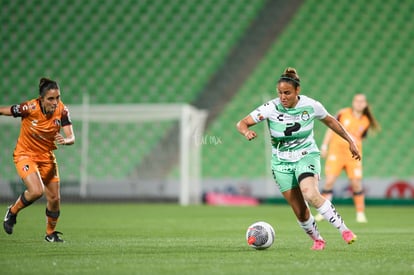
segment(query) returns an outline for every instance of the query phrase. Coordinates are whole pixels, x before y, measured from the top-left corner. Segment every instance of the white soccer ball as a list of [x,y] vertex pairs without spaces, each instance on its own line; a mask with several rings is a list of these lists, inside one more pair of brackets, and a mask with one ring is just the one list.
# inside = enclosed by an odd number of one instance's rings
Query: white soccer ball
[[248,227],[246,234],[246,240],[249,246],[255,249],[260,250],[268,248],[274,243],[275,236],[275,232],[272,226],[268,223],[263,221],[259,221],[254,223]]

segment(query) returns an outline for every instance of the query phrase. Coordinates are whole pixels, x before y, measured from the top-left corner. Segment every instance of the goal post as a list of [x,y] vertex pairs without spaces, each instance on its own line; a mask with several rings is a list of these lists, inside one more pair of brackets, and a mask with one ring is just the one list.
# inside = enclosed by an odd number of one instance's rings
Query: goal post
[[[183,103],[141,104],[90,104],[88,95],[84,95],[82,104],[74,105],[68,104],[76,138],[75,146],[59,146],[58,150],[54,151],[58,160],[61,180],[61,195],[84,199],[121,199],[152,201],[178,201],[180,205],[198,204],[202,202],[201,172],[201,153],[202,147],[198,139],[203,135],[208,111],[198,109],[191,105]],[[0,124],[3,129],[8,129],[7,141],[8,155],[11,155],[18,133],[20,119],[0,117]],[[10,163],[10,181],[14,181],[15,176],[14,167]],[[6,179],[3,174],[2,182]]]
[[[134,150],[133,142],[123,143],[123,134],[120,129],[117,136],[113,131],[117,132],[116,126],[122,124],[128,124],[128,132],[135,133],[137,142],[148,142],[151,148],[162,147],[161,151],[164,156],[159,157],[155,150],[147,150],[147,155],[155,154],[155,163],[150,167],[154,169],[153,176],[140,177],[140,172],[130,174],[122,179],[117,179],[109,175],[107,179],[103,179],[107,186],[113,184],[111,190],[117,190],[117,184],[130,187],[135,186],[132,191],[136,191],[136,197],[162,199],[164,195],[169,198],[177,196],[178,202],[182,205],[196,204],[201,203],[202,198],[201,177],[201,147],[196,140],[197,135],[203,135],[207,115],[207,111],[197,109],[191,105],[178,103],[152,104],[118,104],[114,105],[102,104],[90,104],[88,96],[85,96],[81,105],[68,105],[72,121],[80,123],[81,134],[80,163],[79,179],[80,183],[79,194],[82,199],[95,196],[90,187],[92,183],[101,193],[105,193],[102,189],[105,185],[99,188],[99,178],[97,181],[91,173],[91,167],[96,160],[90,158],[91,146],[105,146],[104,143],[97,142],[92,135],[91,125],[106,127],[115,138],[111,141],[105,142],[111,146],[128,146],[127,150]],[[171,171],[160,175],[157,165],[165,165],[166,159],[169,163],[170,170],[176,170],[176,180],[171,179]],[[142,138],[141,133],[143,131],[157,131],[159,141],[150,137]],[[176,141],[176,144],[161,145],[163,139],[162,135],[178,134],[176,138],[168,136],[168,140]],[[168,192],[151,192],[145,188],[150,189],[158,184],[162,187],[157,190],[171,190]],[[104,155],[108,148],[101,148],[102,157],[109,157]],[[153,126],[159,123],[166,123],[170,127],[160,126]],[[118,165],[119,158],[113,158],[114,165]],[[146,175],[152,175],[151,171],[145,168]],[[107,196],[121,196],[121,194],[107,194]],[[133,192],[126,191],[127,195],[133,196]],[[178,125],[178,131],[174,130],[174,125]],[[174,154],[178,152],[178,158]],[[170,129],[168,133],[166,127]],[[144,191],[139,194],[139,190]],[[135,125],[138,129],[134,130]],[[135,165],[139,165],[138,161]]]

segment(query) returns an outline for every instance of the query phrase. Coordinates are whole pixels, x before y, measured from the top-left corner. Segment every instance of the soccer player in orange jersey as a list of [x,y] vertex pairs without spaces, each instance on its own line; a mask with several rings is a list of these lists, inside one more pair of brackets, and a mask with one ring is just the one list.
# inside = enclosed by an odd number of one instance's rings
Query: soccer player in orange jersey
[[18,212],[28,206],[41,197],[44,193],[47,201],[46,210],[46,218],[47,220],[45,240],[49,242],[63,242],[60,236],[61,232],[54,231],[60,214],[60,182],[57,162],[53,150],[56,150],[59,146],[75,144],[75,136],[73,130],[68,108],[62,103],[60,90],[57,82],[46,78],[41,78],[39,85],[39,97],[22,103],[10,106],[0,107],[0,115],[12,116],[21,118],[21,125],[20,132],[14,152],[13,157],[17,172],[24,182],[26,189],[8,209],[3,224],[6,233],[12,234]]
[[[334,183],[342,171],[345,170],[353,192],[353,198],[356,211],[356,221],[362,223],[366,223],[367,219],[365,215],[365,199],[363,187],[361,182],[362,178],[362,165],[361,161],[357,161],[348,155],[348,143],[344,142],[341,138],[330,130],[328,130],[325,135],[321,148],[321,153],[322,157],[326,158],[325,169],[326,180],[321,194],[332,201]],[[339,111],[337,118],[353,138],[362,153],[362,142],[370,128],[374,130],[379,130],[379,125],[376,120],[371,111],[364,94],[356,94],[353,98],[352,107],[343,109]],[[321,220],[324,218],[318,215],[314,219]]]

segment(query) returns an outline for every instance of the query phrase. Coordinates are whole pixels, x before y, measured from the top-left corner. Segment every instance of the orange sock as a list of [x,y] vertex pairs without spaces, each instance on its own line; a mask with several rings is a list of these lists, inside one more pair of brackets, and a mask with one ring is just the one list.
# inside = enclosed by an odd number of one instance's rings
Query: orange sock
[[52,234],[55,230],[60,213],[60,211],[53,212],[46,209],[46,220],[47,218],[46,227],[46,234],[48,235]]
[[19,197],[11,208],[10,210],[12,214],[17,214],[19,211],[33,203],[34,202],[27,201],[24,196],[24,191]]
[[47,219],[46,234],[48,235],[52,234],[55,230],[55,229],[57,222],[58,218],[47,217]]
[[363,192],[362,191],[360,192],[354,193],[353,197],[354,203],[356,210],[356,212],[364,212],[365,210],[365,197]]

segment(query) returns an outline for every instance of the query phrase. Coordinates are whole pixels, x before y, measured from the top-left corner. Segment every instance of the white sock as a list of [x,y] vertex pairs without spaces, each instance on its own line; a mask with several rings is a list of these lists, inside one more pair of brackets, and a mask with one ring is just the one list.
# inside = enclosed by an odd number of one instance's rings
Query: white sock
[[303,222],[298,221],[298,222],[300,226],[310,238],[314,240],[321,239],[321,240],[323,239],[320,234],[313,216],[311,214],[310,217],[307,221]]
[[342,233],[343,231],[348,230],[349,230],[345,224],[342,218],[336,210],[333,204],[327,199],[325,201],[320,208],[317,208],[318,213],[319,213],[328,221]]

